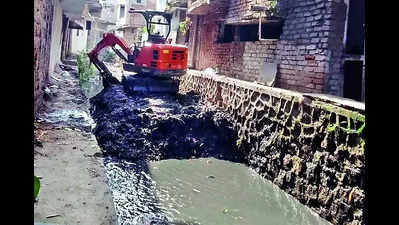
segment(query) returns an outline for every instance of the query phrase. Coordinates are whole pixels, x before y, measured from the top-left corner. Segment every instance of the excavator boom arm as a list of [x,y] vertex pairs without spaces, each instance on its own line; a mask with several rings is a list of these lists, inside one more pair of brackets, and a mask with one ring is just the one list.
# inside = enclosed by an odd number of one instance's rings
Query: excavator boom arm
[[132,53],[126,42],[122,39],[119,38],[112,33],[108,33],[104,34],[103,38],[96,46],[92,51],[88,53],[88,56],[90,60],[90,62],[94,64],[95,66],[99,71],[102,77],[104,82],[103,83],[107,85],[119,83],[117,79],[112,76],[112,74],[108,69],[105,64],[98,59],[99,52],[104,48],[107,47],[111,47],[119,57],[126,61],[128,61],[127,60],[121,52],[115,48],[115,45],[119,45],[122,49],[124,51],[129,55],[133,54]]
[[115,45],[119,45],[128,55],[132,53],[128,45],[124,40],[119,38],[112,33],[106,33],[103,38],[90,53],[88,53],[90,59],[92,59],[97,58],[99,53],[103,48],[108,47],[112,47],[113,50],[117,52],[118,56],[122,58],[126,60],[123,55],[116,49],[114,47]]

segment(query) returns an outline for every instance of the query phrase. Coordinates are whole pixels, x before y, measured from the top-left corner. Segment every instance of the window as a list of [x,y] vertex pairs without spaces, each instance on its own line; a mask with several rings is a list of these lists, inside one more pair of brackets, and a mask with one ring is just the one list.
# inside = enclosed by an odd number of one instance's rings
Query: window
[[[239,40],[242,41],[258,41],[259,39],[258,34],[259,28],[259,24],[253,24],[249,25],[245,25],[239,26]],[[261,33],[262,31],[261,38],[264,39],[279,39],[282,32],[282,23],[267,23],[261,25]]]
[[137,4],[141,4],[141,0],[137,0],[137,2],[136,0]]
[[86,30],[91,30],[91,21],[86,21]]
[[[258,33],[259,29],[259,24],[239,25],[231,25],[219,24],[218,27],[219,33],[218,31],[217,43],[226,43],[234,41],[234,37],[237,32],[239,40],[244,42],[247,41],[259,41]],[[279,39],[282,32],[282,22],[274,22],[272,23],[262,24],[261,31],[262,31],[261,38],[264,39]]]
[[219,24],[218,27],[219,33],[218,31],[217,43],[228,43],[233,41],[234,39],[235,30],[235,26],[231,25]]
[[126,6],[122,5],[120,7],[120,18],[124,18],[125,14],[125,7]]
[[75,36],[79,36],[79,29],[77,29],[77,35]]

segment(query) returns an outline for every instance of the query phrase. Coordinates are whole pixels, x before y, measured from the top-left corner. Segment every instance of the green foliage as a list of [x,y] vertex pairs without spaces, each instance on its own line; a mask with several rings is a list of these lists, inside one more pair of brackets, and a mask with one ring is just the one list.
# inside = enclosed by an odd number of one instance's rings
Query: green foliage
[[115,63],[116,55],[113,51],[107,50],[106,49],[103,53],[102,55],[101,53],[102,59],[102,61],[111,63]]
[[148,27],[141,27],[143,28],[138,28],[140,33],[142,34],[147,33],[148,33],[147,28]]
[[329,124],[327,127],[327,131],[330,132],[336,131],[335,130],[337,126],[337,124]]
[[192,23],[192,20],[191,22],[190,18],[187,17],[185,21],[183,21],[179,22],[179,30],[184,36],[190,27]]
[[96,74],[94,65],[90,64],[90,62],[86,51],[83,50],[79,52],[77,56],[78,73],[79,75],[80,81],[86,81],[88,80],[90,76],[94,76]]
[[34,178],[34,199],[35,201],[37,197],[40,189],[40,181],[35,175]]
[[266,5],[267,9],[271,16],[275,16],[277,13],[277,7],[276,9],[277,4],[277,0],[268,0],[266,3]]
[[236,141],[236,144],[237,148],[241,148],[240,147],[242,143],[242,139],[240,139]]

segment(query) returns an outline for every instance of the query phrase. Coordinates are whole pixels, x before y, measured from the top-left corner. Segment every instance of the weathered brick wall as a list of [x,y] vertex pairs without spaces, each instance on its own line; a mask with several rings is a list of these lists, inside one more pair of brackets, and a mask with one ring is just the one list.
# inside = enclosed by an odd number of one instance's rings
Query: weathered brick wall
[[281,3],[285,8],[285,22],[280,40],[277,47],[277,59],[280,64],[280,72],[278,75],[277,86],[280,87],[304,92],[325,93],[329,93],[337,95],[341,95],[338,90],[343,85],[339,82],[344,78],[338,74],[342,63],[340,59],[343,48],[342,40],[344,32],[345,8],[343,1],[313,0],[299,0],[297,1],[286,1]]
[[[342,0],[333,1],[325,0],[279,0],[280,13],[284,18],[283,32],[279,40],[248,42],[240,42],[225,44],[216,44],[217,28],[215,21],[222,18],[212,12],[205,16],[204,22],[200,27],[200,57],[196,69],[203,69],[209,67],[219,67],[221,72],[226,75],[249,81],[257,81],[259,77],[258,69],[263,61],[278,63],[278,70],[276,83],[277,87],[304,92],[317,93],[327,93],[342,96],[343,80],[343,62],[342,58],[345,15],[346,6]],[[250,5],[257,1],[230,0],[224,19],[226,24],[234,24],[246,22],[243,18],[253,13],[253,18],[258,18],[250,9]],[[191,31],[190,35],[194,35],[195,31]],[[194,45],[190,41],[189,46]]]
[[263,62],[268,62],[273,63],[275,60],[276,40],[266,40],[268,41],[245,42],[238,42],[236,41],[231,43],[221,44],[216,47],[215,56],[216,54],[216,61],[221,74],[225,75],[230,77],[237,78],[248,81],[254,81],[261,82],[259,72],[260,67]]
[[201,94],[202,98],[208,102],[228,111],[232,115],[236,130],[241,139],[236,142],[240,150],[246,153],[248,158],[247,163],[259,173],[315,211],[322,217],[337,225],[358,224],[364,224],[363,212],[364,208],[364,183],[365,157],[364,153],[365,141],[365,119],[364,104],[356,102],[312,94],[302,94],[298,92],[264,86],[227,77],[204,74],[199,71],[189,70],[187,74],[181,78],[180,92],[193,91]]
[[327,1],[326,6],[329,10],[326,16],[325,26],[329,26],[329,33],[327,49],[327,55],[326,60],[328,64],[328,69],[325,70],[324,87],[324,93],[326,93],[334,95],[343,96],[344,67],[344,57],[343,59],[344,47],[343,40],[344,36],[346,13],[347,7],[344,3],[344,0],[340,0],[336,1],[328,2]]
[[[156,0],[146,0],[146,4],[137,4],[136,1],[129,1],[130,3],[130,5],[126,5],[125,7],[129,7],[127,9],[133,8],[136,10],[156,10]],[[128,13],[127,11],[128,19],[128,24],[133,26],[136,27],[144,27],[146,26],[146,22],[144,16],[140,14],[136,13]]]
[[34,111],[35,115],[42,103],[43,97],[43,88],[48,81],[49,66],[50,60],[50,51],[51,39],[53,16],[53,0],[35,0],[34,3]]
[[[203,22],[199,24],[200,29],[199,31],[200,47],[197,59],[196,69],[205,69],[209,67],[216,68],[224,75],[249,81],[256,81],[260,82],[259,69],[263,62],[267,62],[274,63],[276,56],[277,40],[272,40],[249,42],[244,42],[234,41],[230,43],[216,43],[218,33],[217,28],[216,21],[221,18],[219,14],[208,14]],[[190,29],[189,54],[194,51],[194,46],[193,41],[195,29]],[[193,28],[198,21],[194,17],[193,22]]]

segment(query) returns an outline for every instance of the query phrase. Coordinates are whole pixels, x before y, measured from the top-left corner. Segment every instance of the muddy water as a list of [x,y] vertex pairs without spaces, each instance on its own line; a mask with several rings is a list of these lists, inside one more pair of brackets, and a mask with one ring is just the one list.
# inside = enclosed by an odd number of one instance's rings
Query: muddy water
[[268,181],[264,179],[244,165],[214,158],[203,158],[191,160],[177,160],[173,159],[154,162],[149,163],[149,170],[152,179],[156,184],[156,196],[170,221],[190,221],[194,224],[221,225],[245,224],[252,225],[301,225],[329,224],[300,203]]
[[177,224],[195,225],[199,224],[212,225],[331,225],[308,208],[270,182],[260,176],[243,164],[212,158],[186,159],[182,160],[172,159],[148,162],[141,160],[130,162],[119,159],[107,157],[105,161],[106,171],[113,197],[116,211],[118,215],[119,224],[145,225],[151,222],[158,225]]

